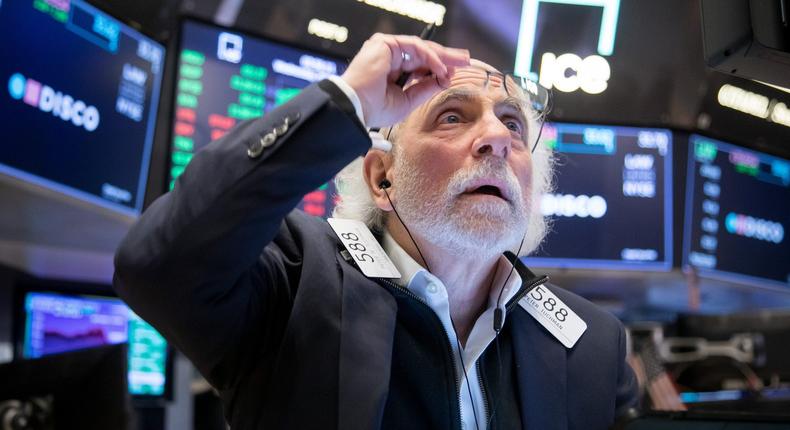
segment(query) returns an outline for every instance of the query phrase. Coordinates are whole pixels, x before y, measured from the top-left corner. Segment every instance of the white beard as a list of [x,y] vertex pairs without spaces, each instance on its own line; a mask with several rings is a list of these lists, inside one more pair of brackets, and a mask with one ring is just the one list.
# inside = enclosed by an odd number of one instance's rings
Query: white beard
[[[492,156],[484,157],[473,169],[456,171],[449,179],[447,185],[432,183],[402,151],[396,151],[395,158],[396,189],[394,203],[407,228],[434,245],[458,256],[488,258],[508,250],[514,251],[525,234],[528,220],[528,212],[524,199],[524,194],[516,177],[504,159]],[[481,199],[462,194],[470,182],[483,177],[494,178],[505,182],[511,202],[498,199]]]

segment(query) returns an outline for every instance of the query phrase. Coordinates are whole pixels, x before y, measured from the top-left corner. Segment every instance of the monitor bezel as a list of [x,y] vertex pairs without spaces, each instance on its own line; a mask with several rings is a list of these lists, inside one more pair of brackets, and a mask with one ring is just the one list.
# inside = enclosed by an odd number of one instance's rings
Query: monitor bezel
[[664,245],[665,249],[664,258],[661,262],[641,262],[629,263],[622,260],[588,259],[553,257],[543,257],[525,256],[521,258],[524,263],[536,268],[549,268],[565,270],[581,269],[638,272],[671,272],[674,267],[674,243],[675,231],[673,218],[675,209],[674,196],[673,168],[676,146],[677,134],[675,129],[666,127],[617,123],[599,123],[580,121],[571,122],[554,120],[550,118],[546,123],[579,126],[597,126],[615,128],[627,128],[667,132],[670,137],[670,146],[664,159],[664,184],[665,188],[664,197]]
[[[114,292],[111,286],[102,284],[79,283],[70,281],[40,280],[29,281],[25,280],[16,285],[13,292],[12,333],[13,356],[15,360],[25,359],[24,354],[24,346],[27,316],[25,308],[25,302],[28,295],[32,293],[45,294],[53,294],[71,298],[85,298],[114,299],[121,300]],[[144,407],[157,406],[162,406],[167,402],[173,400],[175,348],[169,340],[167,340],[167,356],[165,362],[165,376],[164,393],[157,395],[146,395],[129,393],[135,405]]]
[[151,92],[158,94],[156,102],[151,104],[151,110],[148,114],[149,128],[147,133],[149,142],[144,147],[139,170],[139,174],[134,206],[132,207],[106,200],[96,195],[39,175],[31,173],[15,167],[0,164],[0,172],[22,182],[46,189],[76,200],[126,216],[137,217],[144,211],[151,170],[151,159],[157,138],[157,118],[163,102],[163,89],[168,72],[166,66],[170,53],[166,43],[141,28],[140,24],[127,18],[122,17],[104,5],[97,5],[94,1],[84,0],[79,1],[119,22],[129,30],[136,32],[161,48],[164,54],[159,77],[155,82]]
[[695,176],[694,172],[695,160],[693,156],[693,149],[692,140],[697,137],[714,141],[717,146],[721,145],[753,152],[763,157],[769,157],[784,160],[790,162],[789,159],[745,146],[725,141],[697,132],[691,132],[688,137],[688,145],[686,175],[686,188],[683,218],[683,234],[681,246],[682,258],[680,267],[692,269],[701,277],[711,279],[778,291],[789,292],[790,283],[783,283],[774,280],[722,270],[701,268],[690,264],[688,259],[691,248],[691,238],[693,211],[692,199]]

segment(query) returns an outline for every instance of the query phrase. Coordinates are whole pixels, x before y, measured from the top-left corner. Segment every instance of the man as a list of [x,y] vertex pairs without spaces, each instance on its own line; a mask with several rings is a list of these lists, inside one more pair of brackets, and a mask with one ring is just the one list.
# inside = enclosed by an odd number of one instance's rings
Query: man
[[[307,88],[293,100],[262,118],[243,124],[195,156],[173,191],[155,201],[125,238],[116,257],[115,287],[123,299],[186,354],[221,395],[231,428],[343,429],[458,428],[604,429],[636,401],[634,376],[624,361],[625,338],[618,320],[571,293],[543,284],[512,254],[535,249],[543,235],[536,198],[548,182],[548,154],[542,149],[533,155],[528,144],[537,131],[524,100],[507,90],[506,80],[488,65],[469,60],[468,53],[407,36],[375,35],[365,44],[342,76]],[[364,274],[377,244],[331,228],[326,222],[293,210],[303,195],[325,182],[362,153],[365,161],[350,166],[341,176],[338,214],[359,218],[371,226],[401,277],[390,280]],[[588,328],[567,348],[539,317],[528,314],[525,295],[528,291],[536,301],[552,295],[545,309],[558,313],[560,320],[579,317]],[[401,121],[390,136],[396,147],[389,153],[373,148],[364,127],[390,126]],[[414,76],[404,91],[394,83],[404,71]],[[344,246],[341,239],[360,239]]]

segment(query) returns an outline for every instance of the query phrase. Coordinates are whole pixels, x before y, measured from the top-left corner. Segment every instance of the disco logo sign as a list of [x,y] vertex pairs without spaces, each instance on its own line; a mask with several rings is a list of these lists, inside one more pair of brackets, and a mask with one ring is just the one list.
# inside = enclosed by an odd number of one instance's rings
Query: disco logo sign
[[554,216],[588,218],[598,219],[603,217],[607,211],[607,202],[603,197],[596,195],[591,196],[581,195],[577,196],[569,194],[546,194],[542,196],[541,205],[541,211],[542,215],[547,217]]
[[50,113],[57,117],[89,132],[93,132],[100,125],[100,112],[93,106],[88,105],[84,102],[32,79],[26,78],[18,73],[14,73],[9,80],[8,89],[12,99],[20,100],[29,105],[38,108],[41,112]]
[[728,233],[740,236],[774,243],[778,244],[782,242],[784,235],[784,229],[781,223],[735,213],[729,212],[725,219],[725,226]]
[[[544,87],[570,93],[579,90],[589,94],[599,94],[606,90],[611,73],[610,65],[604,57],[611,56],[613,52],[619,11],[620,0],[524,0],[522,7],[515,66],[515,75],[536,77]],[[559,22],[558,18],[548,18],[541,11],[547,6],[558,5],[566,7],[564,14],[568,12],[567,7],[577,7],[586,8],[584,12],[594,12],[596,7],[602,9],[597,39],[596,54],[581,56],[579,52],[552,52],[544,46],[568,46],[560,49],[573,49],[587,41],[587,36],[582,35],[582,40],[573,35],[573,29],[563,25],[572,23]],[[544,29],[549,27],[561,29],[562,36],[551,36],[541,35],[539,29]],[[539,74],[533,68],[533,59],[536,55],[536,50],[540,56]]]

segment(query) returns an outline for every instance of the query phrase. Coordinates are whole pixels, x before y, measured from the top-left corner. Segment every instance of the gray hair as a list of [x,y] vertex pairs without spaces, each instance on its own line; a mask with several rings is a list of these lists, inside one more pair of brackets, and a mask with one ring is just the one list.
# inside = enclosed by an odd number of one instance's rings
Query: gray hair
[[[364,222],[367,226],[373,230],[383,231],[386,223],[387,213],[378,208],[373,200],[371,191],[364,178],[363,163],[363,158],[359,157],[346,166],[335,178],[335,183],[339,200],[333,212],[333,217],[352,219]],[[520,255],[525,256],[535,251],[540,245],[548,230],[548,221],[542,214],[540,207],[542,196],[553,189],[553,172],[554,160],[552,152],[541,140],[532,156],[532,172],[527,229],[527,234]],[[533,142],[537,135],[540,125],[536,119],[529,117],[529,140]],[[393,144],[392,154],[397,151],[398,125],[394,125],[390,138]],[[382,134],[386,136],[389,130],[383,129]]]

